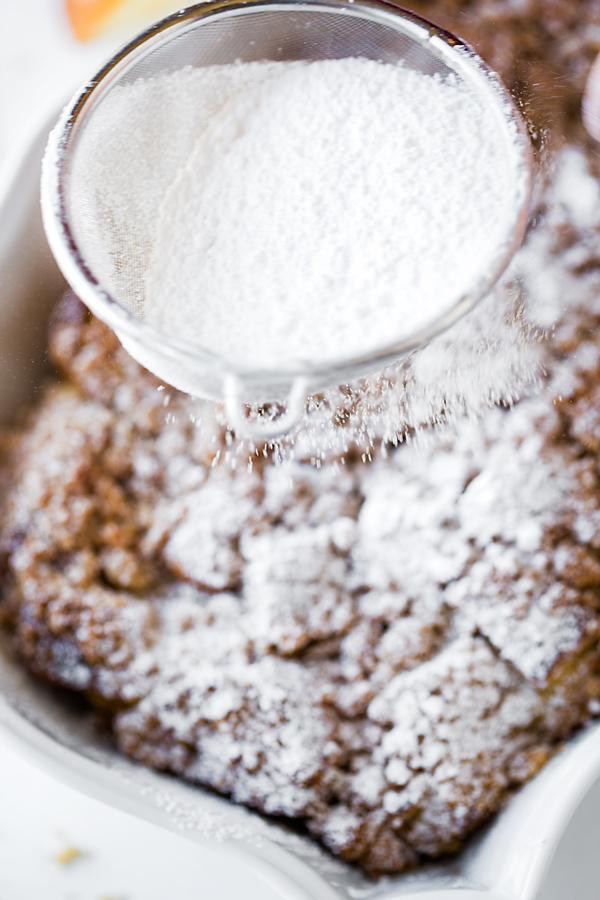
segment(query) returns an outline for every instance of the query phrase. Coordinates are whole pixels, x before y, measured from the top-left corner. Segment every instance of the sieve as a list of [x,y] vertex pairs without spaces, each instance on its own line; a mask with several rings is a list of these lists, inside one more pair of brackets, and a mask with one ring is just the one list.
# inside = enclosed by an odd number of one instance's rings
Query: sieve
[[[307,396],[373,373],[421,347],[464,315],[488,292],[502,274],[522,240],[528,220],[532,175],[531,147],[526,127],[501,81],[466,43],[421,17],[386,0],[311,0],[307,3],[296,0],[223,0],[191,7],[162,20],[124,47],[77,93],[55,126],[47,147],[42,176],[42,213],[49,244],[66,279],[92,312],[113,329],[129,354],[165,382],[190,394],[225,403],[228,418],[237,431],[266,441],[293,428],[303,418]],[[218,66],[238,62],[347,59],[360,57],[405,67],[427,75],[453,78],[491,115],[497,143],[515,180],[515,212],[486,272],[441,315],[409,334],[389,335],[389,343],[366,353],[320,363],[314,361],[272,365],[267,358],[258,365],[226,357],[218,351],[165,333],[144,318],[144,274],[151,258],[153,237],[147,223],[152,221],[177,166],[185,162],[184,150],[193,124],[184,115],[172,122],[175,135],[167,153],[141,144],[133,126],[107,138],[122,142],[123,153],[138,152],[141,170],[150,173],[139,200],[121,207],[98,188],[90,174],[104,165],[104,142],[95,139],[95,127],[115,89],[186,67]],[[245,404],[285,403],[284,413],[248,420]]]

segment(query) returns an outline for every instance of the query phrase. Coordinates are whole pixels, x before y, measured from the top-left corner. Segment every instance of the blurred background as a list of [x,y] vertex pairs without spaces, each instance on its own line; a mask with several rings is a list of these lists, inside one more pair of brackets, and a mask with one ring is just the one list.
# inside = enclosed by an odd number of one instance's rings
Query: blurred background
[[4,158],[29,129],[38,125],[45,112],[58,111],[78,85],[124,42],[153,21],[185,5],[171,0],[1,0],[2,22],[0,42],[0,159]]

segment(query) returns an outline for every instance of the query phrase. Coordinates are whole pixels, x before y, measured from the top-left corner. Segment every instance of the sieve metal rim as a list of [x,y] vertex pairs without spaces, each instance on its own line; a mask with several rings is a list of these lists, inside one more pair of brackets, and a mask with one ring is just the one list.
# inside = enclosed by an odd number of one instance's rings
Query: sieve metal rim
[[[499,76],[489,68],[470,45],[421,16],[389,0],[216,0],[188,7],[161,20],[121,48],[72,98],[50,135],[42,169],[41,196],[43,221],[50,248],[67,281],[91,311],[114,331],[200,376],[209,368],[212,377],[237,378],[240,400],[253,399],[253,386],[273,385],[274,393],[263,400],[281,399],[301,377],[312,391],[374,372],[418,349],[451,326],[486,296],[505,270],[524,237],[529,217],[533,177],[533,156],[527,127]],[[187,340],[169,335],[132,313],[106,291],[88,267],[69,224],[65,182],[70,151],[84,117],[117,77],[163,44],[205,22],[263,11],[288,11],[292,9],[311,10],[380,22],[424,45],[473,86],[477,93],[486,95],[507,141],[511,131],[511,145],[520,158],[521,189],[514,227],[486,277],[436,321],[387,346],[348,358],[341,358],[322,364],[297,362],[285,368],[254,367],[215,353]]]

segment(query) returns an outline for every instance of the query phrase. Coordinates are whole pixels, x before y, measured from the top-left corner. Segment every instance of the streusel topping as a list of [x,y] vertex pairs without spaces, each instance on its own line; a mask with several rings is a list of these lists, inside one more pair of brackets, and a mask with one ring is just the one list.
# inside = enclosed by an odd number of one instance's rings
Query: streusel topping
[[399,871],[425,857],[451,851],[541,767],[560,742],[600,710],[600,265],[600,207],[593,155],[586,155],[576,110],[587,66],[597,48],[598,3],[586,4],[585,14],[568,3],[435,0],[418,8],[471,40],[538,115],[536,134],[551,124],[555,141],[570,140],[538,205],[539,221],[528,242],[522,276],[540,331],[550,329],[541,347],[545,372],[540,392],[511,409],[499,408],[449,434],[378,451],[364,464],[364,446],[347,442],[343,459],[334,454],[320,469],[311,464],[312,448],[287,465],[274,466],[260,450],[251,468],[219,465],[235,441],[215,422],[213,410],[161,386],[126,355],[113,336],[71,297],[64,300],[55,319],[49,348],[64,381],[51,384],[20,426],[1,440],[0,569],[3,617],[25,662],[40,676],[79,691],[110,715],[121,750],[151,766],[172,771],[268,813],[299,819],[332,851],[374,873]]

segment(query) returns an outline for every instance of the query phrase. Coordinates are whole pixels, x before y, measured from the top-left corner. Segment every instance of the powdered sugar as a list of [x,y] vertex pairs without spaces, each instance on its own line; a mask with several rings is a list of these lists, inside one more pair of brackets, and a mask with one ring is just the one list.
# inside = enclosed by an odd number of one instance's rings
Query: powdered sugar
[[[73,688],[94,692],[115,708],[114,726],[121,748],[145,763],[184,775],[267,812],[302,818],[327,847],[373,872],[401,870],[421,856],[446,851],[499,805],[508,792],[542,765],[555,743],[595,709],[600,623],[594,586],[600,585],[597,549],[599,491],[577,412],[598,377],[595,355],[587,351],[577,362],[553,360],[554,374],[565,368],[572,375],[571,402],[561,406],[553,392],[462,426],[452,444],[404,447],[365,466],[358,462],[319,470],[301,462],[234,474],[196,456],[195,430],[183,412],[190,398],[172,396],[176,419],[154,422],[133,395],[129,411],[74,395],[70,387],[55,389],[16,446],[14,488],[5,496],[0,548],[10,574],[7,601],[22,652],[37,671]],[[42,462],[53,476],[43,484],[34,475]],[[114,568],[113,550],[127,551],[126,564]],[[595,318],[582,340],[597,342]],[[572,317],[577,331],[585,313]]]
[[[152,262],[146,278],[146,317],[167,332],[191,340],[228,358],[275,366],[301,360],[322,363],[383,347],[434,322],[485,277],[509,233],[517,202],[517,183],[503,146],[496,139],[492,116],[463,84],[356,57],[303,64],[266,63],[229,67],[220,96],[221,112],[204,123],[188,160],[168,190],[160,208]],[[214,73],[199,68],[194,77],[171,73],[172,89],[201,93]],[[248,78],[258,68],[262,76]]]

